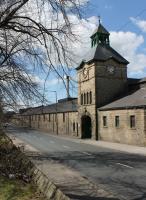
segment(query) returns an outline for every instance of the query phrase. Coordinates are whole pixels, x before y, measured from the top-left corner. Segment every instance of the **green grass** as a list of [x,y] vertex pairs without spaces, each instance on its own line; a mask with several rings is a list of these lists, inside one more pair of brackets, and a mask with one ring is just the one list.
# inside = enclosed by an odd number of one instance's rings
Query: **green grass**
[[[22,170],[17,169],[17,160],[15,160],[18,153],[19,153],[16,149],[12,148],[12,144],[7,136],[0,130],[0,200],[42,200],[46,199],[38,192],[37,193],[37,188],[33,185],[29,183],[25,183],[24,181],[16,179],[11,179],[11,180],[1,175],[3,171],[4,172],[7,172],[7,174],[11,174],[10,162],[12,165],[14,174],[17,172],[19,172],[19,174]],[[10,173],[9,171],[10,169]]]
[[19,180],[10,180],[4,177],[0,176],[0,200],[44,200],[44,198],[37,192],[35,187],[30,184],[26,184],[23,182]]
[[4,134],[2,130],[0,130],[0,148],[2,144],[3,145],[8,145],[10,142],[9,138]]

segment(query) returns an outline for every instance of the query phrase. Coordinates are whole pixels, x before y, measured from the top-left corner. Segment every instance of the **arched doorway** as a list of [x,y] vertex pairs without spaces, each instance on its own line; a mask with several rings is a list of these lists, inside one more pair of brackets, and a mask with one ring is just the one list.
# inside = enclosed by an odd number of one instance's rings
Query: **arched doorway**
[[82,130],[82,139],[91,138],[92,134],[92,130],[91,119],[89,116],[84,116],[81,118]]

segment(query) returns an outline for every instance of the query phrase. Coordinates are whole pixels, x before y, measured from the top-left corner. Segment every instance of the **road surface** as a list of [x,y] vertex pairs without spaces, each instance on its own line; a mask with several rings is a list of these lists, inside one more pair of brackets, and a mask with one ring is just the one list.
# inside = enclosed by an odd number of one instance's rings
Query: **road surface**
[[80,143],[77,139],[65,139],[64,137],[54,136],[40,131],[14,128],[11,128],[7,130],[12,134],[38,150],[48,156],[48,158],[56,161],[80,173],[84,177],[96,184],[101,184],[105,186],[108,190],[117,195],[119,199],[136,200],[146,200],[146,157],[144,156],[137,155],[125,153],[120,152],[106,148],[103,148],[87,144]]

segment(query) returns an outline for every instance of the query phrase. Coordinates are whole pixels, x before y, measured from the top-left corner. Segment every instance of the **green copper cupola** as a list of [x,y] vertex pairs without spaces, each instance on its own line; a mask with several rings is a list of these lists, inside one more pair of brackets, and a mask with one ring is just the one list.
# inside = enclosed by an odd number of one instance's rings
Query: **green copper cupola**
[[96,29],[91,37],[91,46],[93,47],[98,45],[99,44],[106,45],[104,44],[109,45],[110,45],[109,38],[110,33],[104,28],[100,22],[100,19],[99,21],[99,25],[97,29]]

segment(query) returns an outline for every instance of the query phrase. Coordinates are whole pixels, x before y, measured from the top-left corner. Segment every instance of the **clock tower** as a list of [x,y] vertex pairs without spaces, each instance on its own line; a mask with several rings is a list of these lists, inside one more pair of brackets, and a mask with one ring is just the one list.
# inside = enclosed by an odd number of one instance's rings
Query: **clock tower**
[[81,63],[77,68],[78,80],[78,102],[79,106],[78,110],[80,123],[80,134],[82,138],[91,138],[98,139],[98,122],[97,109],[100,107],[109,103],[116,97],[126,90],[127,80],[127,67],[128,61],[124,58],[110,46],[110,42],[109,38],[110,34],[103,26],[99,20],[99,26],[94,32],[91,37],[91,48]]

